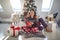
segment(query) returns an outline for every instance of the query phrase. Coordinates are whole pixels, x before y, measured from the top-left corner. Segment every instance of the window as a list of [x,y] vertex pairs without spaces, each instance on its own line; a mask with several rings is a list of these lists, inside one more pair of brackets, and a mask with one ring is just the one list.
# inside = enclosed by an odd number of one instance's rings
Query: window
[[14,12],[21,11],[22,10],[20,2],[20,0],[10,0],[11,5]]
[[53,2],[53,0],[43,0],[42,5],[42,10],[41,8],[42,12],[49,12],[51,9]]
[[0,4],[0,12],[3,12],[2,6]]

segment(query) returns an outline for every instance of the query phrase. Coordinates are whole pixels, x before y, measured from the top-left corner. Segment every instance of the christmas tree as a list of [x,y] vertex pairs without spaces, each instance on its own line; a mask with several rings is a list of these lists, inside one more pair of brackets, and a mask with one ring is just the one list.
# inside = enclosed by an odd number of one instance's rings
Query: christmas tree
[[24,12],[28,12],[32,9],[34,9],[35,12],[37,9],[37,7],[35,5],[35,1],[33,0],[25,0],[23,11],[24,9]]

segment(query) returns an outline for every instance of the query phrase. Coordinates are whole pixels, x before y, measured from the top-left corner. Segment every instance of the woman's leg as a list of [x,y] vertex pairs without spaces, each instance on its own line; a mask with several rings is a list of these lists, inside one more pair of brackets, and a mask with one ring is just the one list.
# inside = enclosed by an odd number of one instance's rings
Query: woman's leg
[[48,26],[42,18],[40,18],[39,21],[43,26],[45,28]]
[[50,29],[49,31],[48,26],[42,18],[40,18],[39,21],[43,26],[46,30],[46,31],[51,32],[53,31],[51,30]]

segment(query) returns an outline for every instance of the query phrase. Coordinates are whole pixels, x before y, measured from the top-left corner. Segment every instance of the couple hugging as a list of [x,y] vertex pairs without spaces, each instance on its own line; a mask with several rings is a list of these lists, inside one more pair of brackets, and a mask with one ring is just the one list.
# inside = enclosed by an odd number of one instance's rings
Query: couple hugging
[[[32,9],[31,8],[30,12],[24,12],[24,16],[23,20],[26,24],[26,26],[21,28],[23,29],[23,30],[28,33],[35,33],[43,30],[44,29],[49,32],[53,32],[52,31],[48,29],[48,26],[42,18],[38,18],[35,11]],[[44,27],[41,26],[42,24],[43,26]]]

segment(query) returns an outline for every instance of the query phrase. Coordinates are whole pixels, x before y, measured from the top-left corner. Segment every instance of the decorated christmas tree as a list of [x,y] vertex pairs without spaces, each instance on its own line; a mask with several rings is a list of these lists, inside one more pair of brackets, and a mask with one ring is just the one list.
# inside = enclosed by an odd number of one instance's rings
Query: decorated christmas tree
[[37,9],[37,7],[35,5],[35,1],[33,0],[25,0],[23,11],[24,9],[24,12],[31,11],[29,10],[34,9],[35,12]]

